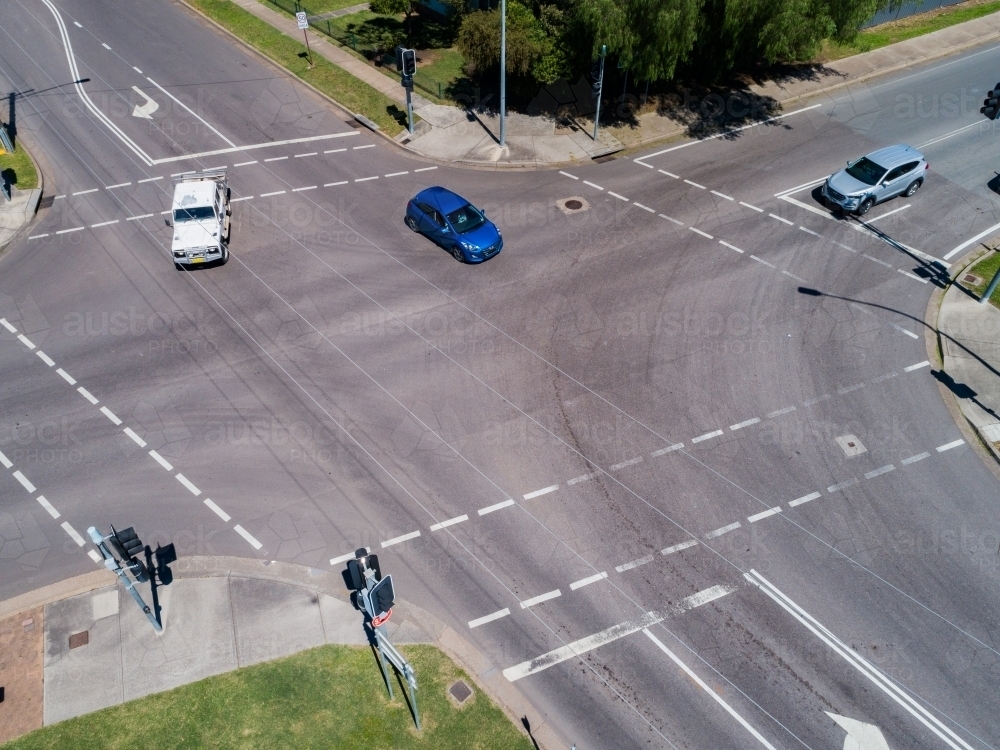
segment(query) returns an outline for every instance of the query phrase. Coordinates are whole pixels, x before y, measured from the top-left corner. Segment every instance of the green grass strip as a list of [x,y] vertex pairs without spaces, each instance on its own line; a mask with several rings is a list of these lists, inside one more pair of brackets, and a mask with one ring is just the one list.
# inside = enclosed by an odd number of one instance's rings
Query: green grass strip
[[0,173],[6,173],[3,177],[8,177],[13,186],[23,190],[35,189],[38,185],[38,176],[31,159],[19,143],[15,143],[15,149],[13,153],[5,153],[0,156]]
[[380,126],[383,132],[392,137],[404,130],[405,113],[396,103],[364,82],[319,55],[313,53],[314,68],[309,68],[304,55],[306,51],[305,45],[294,40],[228,0],[186,0],[190,5],[293,74],[334,99],[352,112],[362,114]]
[[[409,750],[531,750],[531,743],[487,696],[481,693],[463,672],[437,649],[430,646],[409,646],[402,649],[415,668],[418,681],[417,698],[423,729],[417,733],[406,702],[402,685],[395,683],[395,699],[389,702],[376,657],[369,648],[330,645],[210,678],[36,730],[3,746],[5,750],[45,750],[71,748],[75,750],[176,750],[202,748],[214,750],[272,750],[282,748],[336,750],[380,749]],[[445,693],[459,677],[475,690],[460,708]]]
[[[1000,252],[992,252],[961,274],[963,278],[967,272],[983,279],[983,283],[978,285],[970,285],[962,282],[962,286],[972,291],[981,298],[993,276],[1000,270]],[[990,303],[1000,309],[1000,285],[990,298]]]

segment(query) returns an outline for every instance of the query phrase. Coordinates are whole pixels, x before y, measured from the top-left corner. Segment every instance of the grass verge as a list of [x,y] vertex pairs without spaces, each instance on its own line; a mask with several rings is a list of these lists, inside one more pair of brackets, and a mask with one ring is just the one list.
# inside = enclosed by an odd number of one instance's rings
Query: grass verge
[[828,62],[852,55],[866,52],[929,33],[960,23],[982,17],[1000,11],[1000,0],[971,0],[951,6],[914,15],[901,20],[889,22],[867,30],[861,31],[853,42],[841,45],[829,40],[825,41],[817,58],[816,62]]
[[417,697],[423,729],[417,733],[399,683],[394,686],[396,699],[389,702],[376,659],[369,648],[330,645],[214,677],[36,730],[3,746],[5,750],[46,750],[61,748],[113,750],[198,748],[254,750],[289,748],[431,750],[532,750],[530,740],[521,734],[493,702],[478,690],[459,708],[445,693],[458,677],[473,685],[467,676],[437,649],[430,646],[409,646],[402,649],[413,664],[419,681]]
[[4,173],[4,177],[9,177],[10,183],[15,187],[22,190],[29,190],[38,187],[38,177],[31,159],[18,142],[13,153],[0,153],[0,173]]
[[304,44],[287,36],[228,0],[186,0],[189,4],[288,71],[334,99],[352,112],[363,114],[380,126],[383,132],[392,137],[404,130],[405,114],[392,100],[362,81],[319,55],[313,54],[314,67],[309,68]]
[[[994,251],[967,269],[961,276],[970,273],[984,280],[980,285],[971,285],[963,282],[962,286],[972,291],[981,298],[993,277],[1000,269],[1000,252]],[[991,296],[990,303],[1000,309],[1000,286]]]

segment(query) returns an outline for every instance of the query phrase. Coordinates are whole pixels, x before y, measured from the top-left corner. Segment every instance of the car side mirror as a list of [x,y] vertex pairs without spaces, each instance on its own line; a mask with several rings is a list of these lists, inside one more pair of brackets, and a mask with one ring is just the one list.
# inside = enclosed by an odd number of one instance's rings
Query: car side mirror
[[172,225],[172,224],[169,218],[167,218],[163,221],[165,221],[165,225],[168,227],[171,227]]

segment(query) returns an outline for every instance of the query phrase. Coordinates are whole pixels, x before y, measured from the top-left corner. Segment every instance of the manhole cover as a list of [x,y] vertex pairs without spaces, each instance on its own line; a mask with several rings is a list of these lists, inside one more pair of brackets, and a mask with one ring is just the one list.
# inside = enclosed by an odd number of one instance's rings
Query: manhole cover
[[84,631],[82,632],[70,635],[69,640],[69,648],[73,649],[89,644],[89,631]]
[[589,209],[589,203],[582,197],[575,196],[558,200],[557,199],[556,204],[560,211],[568,215],[571,215]]
[[857,437],[852,434],[835,438],[835,440],[840,446],[848,457],[853,457],[868,451],[867,449]]
[[583,205],[582,201],[574,199],[570,199],[565,202],[565,207],[571,210],[577,210],[582,209]]
[[962,280],[966,283],[975,286],[981,285],[983,283],[983,279],[975,275],[970,273],[964,275]]
[[464,681],[458,680],[449,688],[449,692],[452,696],[459,704],[462,704],[472,695],[472,691]]

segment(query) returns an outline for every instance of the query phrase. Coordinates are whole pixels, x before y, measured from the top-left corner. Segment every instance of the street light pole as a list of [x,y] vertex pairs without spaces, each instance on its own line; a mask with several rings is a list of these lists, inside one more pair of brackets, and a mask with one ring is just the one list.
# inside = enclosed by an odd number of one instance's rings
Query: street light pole
[[600,111],[601,105],[601,97],[603,86],[604,66],[607,49],[607,45],[602,45],[600,57],[600,66],[598,80],[596,85],[597,95],[593,140],[597,143],[598,137]]
[[501,71],[500,86],[500,120],[499,143],[501,148],[505,146],[505,117],[506,113],[505,90],[506,66],[506,0],[501,0],[501,39],[500,62]]

